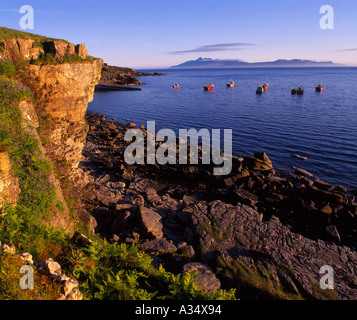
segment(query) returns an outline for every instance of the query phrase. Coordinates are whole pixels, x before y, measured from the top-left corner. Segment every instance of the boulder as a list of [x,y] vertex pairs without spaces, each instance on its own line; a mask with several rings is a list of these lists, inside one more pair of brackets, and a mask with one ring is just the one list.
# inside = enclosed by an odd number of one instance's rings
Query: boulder
[[155,189],[151,188],[147,188],[145,191],[148,202],[153,205],[161,203],[161,198],[157,193]]
[[45,260],[43,266],[46,271],[48,271],[48,272],[52,277],[57,278],[57,276],[61,275],[61,267],[59,263],[55,262],[52,258],[49,258]]
[[246,190],[242,189],[239,189],[234,192],[237,196],[240,203],[245,204],[252,206],[255,206],[258,202],[258,197],[254,194]]
[[75,279],[70,279],[65,281],[64,280],[62,288],[65,296],[67,296],[74,288],[78,288],[78,281]]
[[19,254],[19,258],[27,262],[32,265],[33,265],[33,258],[31,254],[27,252]]
[[158,213],[143,206],[140,206],[139,211],[139,218],[141,225],[142,228],[146,235],[147,236],[151,238],[158,239],[163,237],[163,230],[162,232],[163,227],[162,223],[160,221],[162,218]]
[[254,157],[264,162],[268,165],[272,167],[270,168],[273,168],[272,162],[265,152],[256,152],[255,154],[254,152]]
[[295,174],[299,176],[307,176],[314,177],[312,176],[314,175],[309,172],[303,169],[295,167],[293,167],[294,171]]
[[76,286],[66,295],[61,295],[58,300],[71,300],[75,301],[84,299],[83,298],[83,295]]
[[88,52],[86,47],[85,44],[77,44],[75,47],[75,53],[80,57],[83,59],[86,59],[88,55]]
[[16,250],[16,248],[14,244],[13,244],[11,240],[6,244],[1,245],[0,250],[5,253],[11,254],[15,254]]
[[201,288],[207,291],[207,292],[211,292],[220,289],[221,285],[220,281],[218,279],[212,271],[207,265],[197,262],[192,262],[188,263],[183,266],[182,273],[194,273],[197,275],[197,279],[195,281],[196,285]]
[[177,247],[171,242],[173,241],[169,241],[163,238],[159,239],[156,239],[148,241],[145,242],[141,244],[141,248],[147,252],[157,255],[164,254],[169,254],[173,253],[177,251]]
[[195,256],[195,252],[193,247],[192,246],[185,243],[185,244],[179,247],[177,251],[177,255],[178,254],[183,257],[187,258],[191,258]]
[[245,157],[244,159],[244,163],[248,168],[249,169],[253,171],[261,171],[272,170],[273,168],[271,161],[266,161],[253,157]]

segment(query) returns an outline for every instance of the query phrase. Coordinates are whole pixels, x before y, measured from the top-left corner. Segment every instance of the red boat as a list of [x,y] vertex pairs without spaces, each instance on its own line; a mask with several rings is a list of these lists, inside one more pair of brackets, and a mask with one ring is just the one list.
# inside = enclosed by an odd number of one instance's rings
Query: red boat
[[179,84],[175,84],[174,86],[173,84],[173,88],[179,88]]
[[318,92],[322,92],[323,90],[323,86],[324,85],[320,84],[316,87],[315,86],[315,91]]
[[214,85],[210,83],[209,84],[203,87],[205,91],[213,91],[214,89]]
[[301,86],[299,86],[296,91],[297,94],[299,95],[303,95],[304,93],[304,88]]

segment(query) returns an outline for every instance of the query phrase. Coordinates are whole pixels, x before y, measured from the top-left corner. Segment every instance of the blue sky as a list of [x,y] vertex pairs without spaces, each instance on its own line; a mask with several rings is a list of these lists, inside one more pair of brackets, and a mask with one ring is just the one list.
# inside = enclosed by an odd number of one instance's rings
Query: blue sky
[[[269,61],[280,59],[290,59],[333,60],[334,62],[357,66],[357,38],[355,34],[357,27],[357,0],[192,0],[63,0],[59,1],[41,0],[0,0],[0,25],[10,28],[20,29],[19,22],[21,15],[18,11],[22,5],[31,5],[34,9],[34,30],[26,30],[34,33],[61,38],[77,43],[86,43],[91,55],[101,57],[109,64],[137,68],[163,68],[201,57],[228,59],[241,59],[248,62]],[[322,30],[319,23],[322,16],[319,8],[324,5],[331,5],[334,10],[334,30]]]

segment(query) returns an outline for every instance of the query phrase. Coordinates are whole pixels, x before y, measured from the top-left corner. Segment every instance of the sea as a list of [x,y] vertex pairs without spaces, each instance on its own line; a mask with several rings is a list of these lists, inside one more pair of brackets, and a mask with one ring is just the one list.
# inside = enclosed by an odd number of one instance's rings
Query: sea
[[[157,129],[169,128],[178,133],[178,129],[222,129],[232,129],[233,153],[238,156],[251,156],[256,152],[266,152],[275,167],[289,170],[294,166],[302,168],[310,172],[315,176],[332,184],[346,187],[350,190],[357,190],[357,68],[343,67],[335,67],[321,68],[261,68],[140,70],[147,72],[161,72],[167,75],[144,77],[139,79],[145,83],[141,91],[123,91],[95,92],[93,101],[88,105],[88,111],[99,113],[124,123],[128,120],[139,125],[146,125],[148,121],[155,121]],[[263,83],[269,83],[269,90],[260,95],[256,93],[256,88]],[[304,86],[304,96],[291,95],[291,89]],[[203,86],[210,82],[216,86],[213,92],[204,91]],[[315,92],[315,88],[320,82],[325,87],[322,93]],[[226,83],[232,80],[236,83],[235,88],[227,88]],[[295,158],[295,153],[308,159]],[[177,83],[181,86],[177,89],[171,87]]]

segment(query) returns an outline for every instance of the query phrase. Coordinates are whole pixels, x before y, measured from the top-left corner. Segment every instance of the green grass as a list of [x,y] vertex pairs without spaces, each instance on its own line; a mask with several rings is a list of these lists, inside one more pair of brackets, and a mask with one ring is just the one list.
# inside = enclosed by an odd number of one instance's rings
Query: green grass
[[301,300],[304,298],[299,294],[291,292],[283,283],[277,283],[273,276],[266,268],[262,267],[263,273],[256,268],[257,267],[250,268],[243,263],[237,260],[232,263],[228,262],[221,257],[218,262],[217,273],[222,280],[224,284],[237,289],[237,297],[241,299],[247,299],[249,300],[257,298],[267,300]]
[[1,139],[0,144],[4,150],[5,145],[11,160],[13,173],[19,180],[21,192],[16,207],[9,207],[7,214],[0,220],[0,234],[1,240],[15,239],[17,243],[21,243],[36,252],[39,249],[38,244],[34,239],[38,235],[44,238],[48,230],[44,223],[45,221],[49,221],[56,199],[53,185],[49,181],[49,177],[52,171],[51,163],[43,157],[36,138],[28,134],[22,126],[22,116],[17,104],[24,99],[31,99],[32,95],[28,88],[14,81],[0,78],[0,117]]
[[11,61],[0,61],[0,74],[1,76],[12,77],[16,74],[16,68],[15,64]]
[[6,28],[7,27],[0,27],[0,40],[19,39],[17,38],[24,39],[29,39],[41,41],[56,40],[61,40],[63,39],[58,39],[46,37],[41,35],[33,34],[31,33],[18,30]]
[[88,62],[93,61],[93,57],[88,56],[84,59],[79,56],[75,54],[65,54],[63,60],[61,62],[55,59],[52,54],[48,53],[46,54],[42,53],[39,57],[39,58],[35,60],[30,62],[32,64],[51,64],[70,63],[77,63]]

